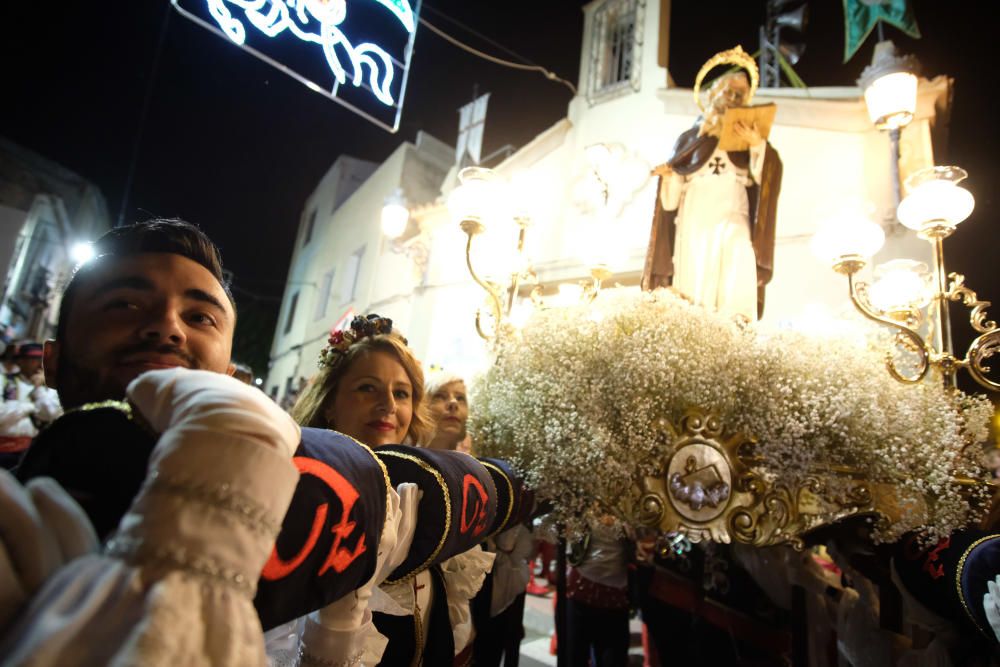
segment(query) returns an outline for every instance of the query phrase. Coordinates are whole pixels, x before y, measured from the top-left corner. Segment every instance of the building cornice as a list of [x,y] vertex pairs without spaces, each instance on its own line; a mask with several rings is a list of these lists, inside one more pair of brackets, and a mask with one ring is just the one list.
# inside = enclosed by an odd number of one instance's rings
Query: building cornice
[[[773,126],[796,127],[854,133],[866,133],[874,129],[868,114],[862,91],[856,87],[816,87],[803,89],[793,88],[760,88],[752,102],[756,104],[776,103],[778,108]],[[953,81],[947,76],[938,76],[931,80],[920,79],[915,120],[922,120],[934,118],[950,105],[950,89]],[[669,88],[656,91],[656,96],[664,105],[665,110],[672,115],[689,115],[695,117],[700,113],[694,102],[691,89],[683,88]]]

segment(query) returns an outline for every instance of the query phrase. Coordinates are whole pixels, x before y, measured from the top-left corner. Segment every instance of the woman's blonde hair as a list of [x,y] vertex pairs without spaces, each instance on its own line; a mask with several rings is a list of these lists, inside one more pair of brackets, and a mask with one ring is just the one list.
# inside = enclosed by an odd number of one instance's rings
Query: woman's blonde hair
[[356,361],[375,351],[380,351],[394,356],[403,367],[412,385],[412,415],[406,438],[412,444],[424,444],[434,432],[424,401],[425,395],[424,377],[419,363],[401,335],[393,331],[364,337],[351,344],[348,348],[338,355],[336,362],[323,365],[319,373],[314,377],[289,412],[298,424],[309,427],[330,428],[335,426],[328,423],[324,413],[324,407],[329,399],[335,395],[342,378]]
[[449,384],[456,382],[461,382],[465,384],[464,378],[453,373],[439,370],[429,374],[425,383],[425,389],[427,396],[432,397],[440,389]]

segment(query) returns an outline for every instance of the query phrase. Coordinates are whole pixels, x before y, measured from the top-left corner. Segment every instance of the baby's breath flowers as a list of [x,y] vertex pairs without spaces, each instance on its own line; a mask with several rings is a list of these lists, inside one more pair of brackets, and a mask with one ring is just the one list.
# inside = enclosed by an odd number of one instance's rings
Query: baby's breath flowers
[[953,481],[957,478],[985,479],[978,443],[985,440],[992,407],[985,397],[946,392],[937,381],[905,386],[891,378],[884,368],[885,344],[862,345],[843,338],[820,337],[738,323],[680,300],[666,289],[650,293],[616,288],[602,292],[594,303],[537,312],[518,334],[498,341],[495,365],[474,385],[472,431],[479,453],[505,458],[525,472],[529,484],[554,503],[556,516],[571,533],[610,510],[621,515],[635,481],[654,470],[668,455],[668,443],[657,437],[656,420],[663,418],[676,422],[688,408],[697,407],[719,414],[728,430],[745,432],[759,441],[760,471],[767,479],[795,480],[836,464],[862,471],[870,481],[894,484],[904,514],[896,522],[877,526],[875,539],[890,541],[911,530],[923,529],[940,536],[977,518],[969,492]]

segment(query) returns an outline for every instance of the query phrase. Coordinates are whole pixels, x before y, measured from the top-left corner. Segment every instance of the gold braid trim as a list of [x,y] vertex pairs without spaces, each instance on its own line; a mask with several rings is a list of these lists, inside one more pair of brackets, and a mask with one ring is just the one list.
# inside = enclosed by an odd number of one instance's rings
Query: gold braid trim
[[386,488],[386,517],[383,521],[384,524],[388,516],[388,511],[391,504],[391,493],[393,489],[387,469],[384,464],[373,451],[373,449],[349,435],[339,432],[334,429],[330,429],[339,434],[352,441],[359,446],[371,456],[378,466],[382,473]]
[[445,515],[444,528],[440,539],[434,550],[426,560],[412,572],[395,580],[386,579],[383,583],[391,585],[407,581],[414,577],[432,564],[434,560],[443,548],[449,534],[452,522],[452,510],[449,490],[441,474],[422,459],[412,455],[394,451],[382,452],[382,456],[388,456],[410,461],[433,476],[442,492],[445,505]]
[[496,530],[485,537],[488,538],[495,536],[506,528],[511,515],[514,504],[514,492],[512,484],[510,480],[501,468],[491,463],[484,461],[478,461],[481,465],[500,474],[504,481],[509,493],[510,502],[508,504],[506,513],[504,518]]
[[987,541],[1000,538],[1000,535],[988,535],[977,540],[970,545],[962,555],[958,562],[955,575],[955,585],[958,596],[963,608],[970,619],[980,632],[989,639],[994,638],[983,628],[979,624],[972,612],[962,590],[961,577],[965,564],[967,558],[973,550],[981,544]]
[[160,434],[155,431],[149,423],[135,407],[132,403],[126,400],[106,400],[97,402],[87,403],[65,411],[64,416],[80,412],[88,412],[103,409],[113,409],[119,411],[130,421],[136,424],[144,431],[153,436],[158,438]]

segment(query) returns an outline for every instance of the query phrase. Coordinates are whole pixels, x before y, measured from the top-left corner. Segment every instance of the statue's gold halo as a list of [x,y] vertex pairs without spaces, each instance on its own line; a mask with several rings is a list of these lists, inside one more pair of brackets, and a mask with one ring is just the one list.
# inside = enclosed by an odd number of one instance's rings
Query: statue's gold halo
[[693,92],[695,103],[701,111],[705,113],[705,108],[700,97],[700,91],[703,80],[710,70],[719,65],[727,64],[737,66],[747,71],[750,81],[750,87],[748,96],[746,100],[746,104],[750,103],[758,87],[759,81],[759,72],[755,60],[743,50],[741,44],[731,49],[717,53],[702,66],[697,75]]

